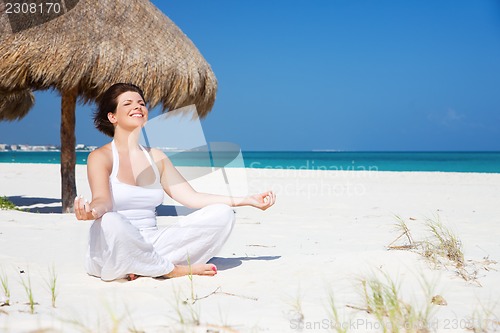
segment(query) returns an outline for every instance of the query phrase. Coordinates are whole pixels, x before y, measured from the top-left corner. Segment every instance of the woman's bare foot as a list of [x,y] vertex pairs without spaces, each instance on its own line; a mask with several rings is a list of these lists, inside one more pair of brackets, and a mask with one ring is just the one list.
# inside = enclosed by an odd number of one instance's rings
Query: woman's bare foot
[[213,276],[217,273],[217,269],[215,265],[211,264],[198,264],[189,266],[181,265],[175,265],[174,269],[169,273],[163,276],[169,278],[179,277],[187,275]]
[[132,273],[131,274],[127,274],[127,277],[126,277],[128,281],[132,281],[137,279],[140,276]]

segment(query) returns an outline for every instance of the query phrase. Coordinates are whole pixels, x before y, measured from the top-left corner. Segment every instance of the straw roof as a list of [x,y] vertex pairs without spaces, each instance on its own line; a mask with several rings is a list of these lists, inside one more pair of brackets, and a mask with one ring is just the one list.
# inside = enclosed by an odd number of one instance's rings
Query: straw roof
[[77,88],[78,96],[85,102],[95,100],[112,84],[118,82],[131,82],[141,87],[151,107],[162,105],[163,109],[173,109],[192,104],[196,104],[199,115],[203,117],[210,111],[215,100],[217,81],[211,68],[194,45],[178,27],[148,0],[62,0],[61,15],[33,14],[6,14],[4,4],[0,1],[0,120],[21,119],[33,104],[33,96],[29,90],[55,89],[61,92]]
[[34,97],[30,89],[7,93],[7,92],[0,91],[0,120],[12,120],[19,119],[25,116],[34,103]]

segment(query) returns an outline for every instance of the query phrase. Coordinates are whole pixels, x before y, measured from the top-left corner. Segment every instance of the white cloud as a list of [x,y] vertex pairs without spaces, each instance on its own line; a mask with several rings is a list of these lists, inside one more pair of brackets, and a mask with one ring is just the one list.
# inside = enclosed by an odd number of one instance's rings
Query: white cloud
[[466,116],[464,113],[461,113],[452,108],[448,108],[445,112],[437,112],[428,114],[427,118],[431,121],[447,127],[456,126],[464,123]]

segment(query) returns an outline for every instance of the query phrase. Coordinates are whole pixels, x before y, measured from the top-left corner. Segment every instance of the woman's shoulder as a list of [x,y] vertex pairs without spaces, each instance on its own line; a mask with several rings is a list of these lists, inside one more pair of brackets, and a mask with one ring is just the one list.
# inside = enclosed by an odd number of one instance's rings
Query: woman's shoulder
[[157,161],[166,158],[167,158],[166,154],[161,150],[157,148],[149,147],[147,148],[150,153],[156,162]]
[[111,143],[102,146],[94,150],[89,154],[88,158],[88,162],[96,161],[100,163],[105,163],[111,161],[112,163],[112,154]]
[[165,165],[171,164],[171,163],[168,157],[162,150],[155,148],[148,147],[147,149],[152,157],[154,162],[156,163],[157,167],[160,172],[161,175],[165,169]]

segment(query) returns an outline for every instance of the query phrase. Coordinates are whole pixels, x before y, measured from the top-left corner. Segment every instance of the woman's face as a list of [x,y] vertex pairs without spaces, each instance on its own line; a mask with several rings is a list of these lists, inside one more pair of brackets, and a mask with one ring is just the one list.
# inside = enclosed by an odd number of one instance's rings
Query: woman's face
[[148,110],[143,99],[139,93],[131,91],[125,92],[118,96],[116,112],[107,114],[110,122],[118,126],[128,129],[134,129],[138,127],[142,127],[148,119]]

